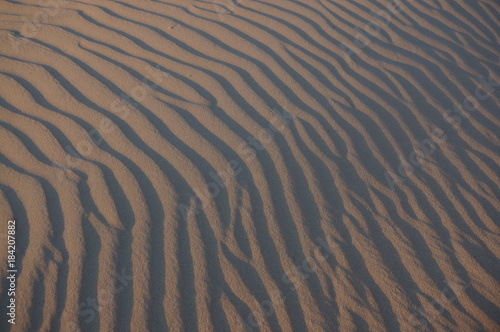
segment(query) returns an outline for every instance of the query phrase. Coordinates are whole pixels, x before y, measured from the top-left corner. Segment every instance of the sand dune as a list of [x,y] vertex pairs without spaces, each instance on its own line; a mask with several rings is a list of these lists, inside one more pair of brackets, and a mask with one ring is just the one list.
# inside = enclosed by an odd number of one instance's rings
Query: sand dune
[[[0,202],[1,220],[0,277],[0,331],[500,331],[499,124],[500,4],[494,0],[297,0],[183,1],[14,0],[0,2]],[[16,219],[16,306],[14,326],[8,319],[7,220]]]

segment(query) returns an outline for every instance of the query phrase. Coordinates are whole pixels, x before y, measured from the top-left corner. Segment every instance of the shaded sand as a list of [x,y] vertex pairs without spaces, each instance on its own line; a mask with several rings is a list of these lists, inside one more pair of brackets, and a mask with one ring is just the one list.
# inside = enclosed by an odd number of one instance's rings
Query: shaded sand
[[[499,2],[494,0],[329,0],[212,2],[208,1],[82,1],[0,1],[0,278],[0,331],[258,331],[496,331],[500,330],[499,199]],[[17,264],[16,325],[7,323],[7,223],[10,218],[16,218]]]

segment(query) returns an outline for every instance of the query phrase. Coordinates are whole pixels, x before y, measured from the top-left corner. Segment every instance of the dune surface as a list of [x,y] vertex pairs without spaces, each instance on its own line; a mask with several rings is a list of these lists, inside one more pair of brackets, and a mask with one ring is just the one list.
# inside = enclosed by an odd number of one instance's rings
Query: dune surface
[[[225,0],[75,1],[53,0],[0,1],[0,331],[298,331],[500,331],[500,240],[499,179],[500,3],[495,0]],[[8,234],[7,221],[15,219],[16,261],[15,324],[9,323]]]

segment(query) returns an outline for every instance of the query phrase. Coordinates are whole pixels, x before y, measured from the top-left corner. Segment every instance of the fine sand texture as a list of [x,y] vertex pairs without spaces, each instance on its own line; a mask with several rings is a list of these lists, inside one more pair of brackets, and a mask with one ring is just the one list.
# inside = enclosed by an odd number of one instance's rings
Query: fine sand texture
[[[500,139],[500,2],[496,0],[33,0],[0,0],[0,331],[116,331],[193,332],[476,331],[500,332]],[[15,219],[15,274],[8,280],[8,221]],[[7,307],[14,300],[14,313]]]

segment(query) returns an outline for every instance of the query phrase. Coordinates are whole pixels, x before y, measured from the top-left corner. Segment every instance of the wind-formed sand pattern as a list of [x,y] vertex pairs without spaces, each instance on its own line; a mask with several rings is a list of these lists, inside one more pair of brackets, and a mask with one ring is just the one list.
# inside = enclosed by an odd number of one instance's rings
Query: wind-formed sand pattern
[[[500,3],[495,0],[215,0],[191,1],[5,0],[0,2],[0,331],[213,331],[500,331],[499,97],[500,85]],[[15,325],[9,321],[7,221],[15,219],[16,260]]]

